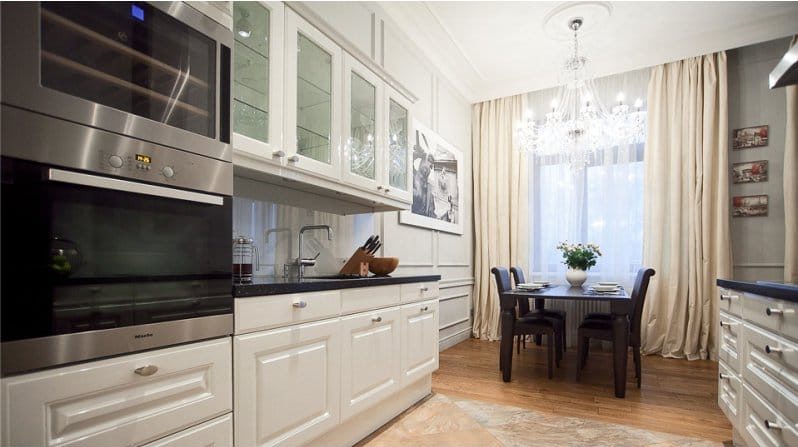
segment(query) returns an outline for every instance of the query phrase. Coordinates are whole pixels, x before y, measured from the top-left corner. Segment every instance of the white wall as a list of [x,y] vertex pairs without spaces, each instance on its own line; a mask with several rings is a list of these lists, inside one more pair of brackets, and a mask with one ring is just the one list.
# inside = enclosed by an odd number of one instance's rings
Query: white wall
[[[456,235],[399,224],[398,212],[373,214],[373,227],[384,242],[383,255],[400,257],[399,275],[438,273],[442,276],[441,287],[440,339],[442,350],[470,336],[471,296],[473,283],[472,246],[473,236],[471,154],[471,105],[407,37],[390,20],[378,4],[373,2],[304,2],[296,8],[308,8],[320,17],[347,40],[346,44],[339,42],[345,49],[348,44],[385,69],[388,74],[418,98],[413,107],[414,117],[438,133],[447,141],[462,151],[465,155],[464,184],[464,235]],[[360,231],[351,227],[352,219],[336,219],[341,237],[353,241],[361,236]],[[330,219],[322,213],[308,211],[301,220],[292,218],[287,221],[296,233],[299,224]],[[252,202],[238,202],[235,225],[240,226],[251,216]],[[337,253],[355,249],[351,247],[334,247],[330,252]],[[295,210],[286,209],[277,213],[298,215]],[[251,228],[254,234],[262,233],[263,229]],[[255,204],[254,208],[261,210],[269,208]],[[364,227],[362,218],[358,218],[360,228]],[[271,248],[264,243],[262,250],[267,251]],[[322,237],[318,235],[319,243],[326,244]],[[364,225],[371,230],[372,224]]]
[[729,150],[729,162],[734,163],[746,161],[767,160],[769,164],[769,177],[767,182],[740,184],[730,183],[729,197],[765,194],[769,196],[769,211],[766,217],[731,217],[731,230],[734,270],[734,278],[740,280],[783,280],[785,227],[784,226],[783,173],[784,144],[786,120],[786,98],[784,88],[769,90],[768,85],[768,75],[789,47],[789,38],[784,38],[731,50],[728,53],[729,130],[760,125],[769,125],[769,144],[765,147],[740,150]]

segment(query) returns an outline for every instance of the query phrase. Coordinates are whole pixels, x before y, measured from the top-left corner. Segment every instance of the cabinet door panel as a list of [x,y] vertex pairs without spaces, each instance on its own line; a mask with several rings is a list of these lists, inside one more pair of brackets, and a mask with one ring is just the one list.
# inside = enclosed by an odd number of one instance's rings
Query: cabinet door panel
[[[199,343],[120,357],[3,379],[3,410],[2,445],[19,446],[84,446],[137,445],[184,429],[206,419],[229,412],[232,408],[232,378],[230,338]],[[146,366],[158,367],[152,375],[140,375],[134,371]]]
[[400,348],[400,308],[394,307],[355,315],[342,319],[343,344],[342,348],[341,417],[345,420],[377,403],[400,388],[400,362],[396,355]]
[[438,369],[439,360],[438,351],[439,311],[437,299],[424,302],[416,303],[402,306],[402,338],[401,351],[403,384],[408,384]]
[[382,138],[385,143],[383,172],[385,176],[383,192],[394,198],[412,204],[412,148],[410,144],[412,132],[412,104],[402,95],[390,87],[386,87],[384,95],[383,130]]
[[255,156],[259,159],[280,165],[283,159],[279,152],[283,147],[282,135],[283,89],[283,27],[284,7],[282,2],[263,1],[265,2],[234,2],[235,26],[235,45],[233,94],[234,147],[240,155],[244,153]]
[[334,42],[290,9],[285,10],[285,114],[284,118],[288,167],[311,172],[335,179],[341,179],[341,148],[340,133],[341,123],[342,51]]
[[383,152],[384,148],[383,133],[381,126],[383,110],[382,103],[382,80],[350,55],[345,54],[344,93],[344,155],[343,178],[348,183],[365,188],[374,193],[381,192],[384,187],[383,163],[384,159]]
[[246,446],[297,445],[313,439],[339,423],[340,353],[339,334],[341,321],[334,319],[249,334],[235,337],[235,428],[237,445]]

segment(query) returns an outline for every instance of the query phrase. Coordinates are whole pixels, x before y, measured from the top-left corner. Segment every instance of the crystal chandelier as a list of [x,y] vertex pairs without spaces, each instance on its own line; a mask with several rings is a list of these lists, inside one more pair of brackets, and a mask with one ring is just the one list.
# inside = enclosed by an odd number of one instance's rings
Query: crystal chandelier
[[529,115],[524,122],[519,124],[518,133],[518,141],[520,149],[531,153],[538,157],[556,156],[569,164],[574,169],[581,169],[591,162],[598,151],[618,146],[643,142],[645,138],[646,112],[641,110],[643,101],[637,98],[633,108],[625,104],[623,93],[619,93],[616,104],[608,113],[595,93],[594,81],[586,74],[587,58],[579,54],[578,32],[584,21],[578,17],[569,21],[569,27],[573,32],[573,55],[566,60],[563,67],[564,83],[560,86],[557,99],[552,100],[550,109],[542,122],[537,122]]

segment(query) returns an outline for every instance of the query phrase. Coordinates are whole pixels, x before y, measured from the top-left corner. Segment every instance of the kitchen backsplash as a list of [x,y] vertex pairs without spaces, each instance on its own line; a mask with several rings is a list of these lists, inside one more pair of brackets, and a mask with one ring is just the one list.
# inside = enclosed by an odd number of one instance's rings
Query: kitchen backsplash
[[374,214],[360,214],[344,216],[260,200],[236,196],[233,201],[233,236],[245,236],[253,239],[260,256],[259,269],[254,272],[255,276],[283,276],[283,266],[295,260],[298,255],[298,239],[299,231],[302,226],[324,224],[329,225],[334,231],[333,241],[328,241],[326,232],[322,230],[311,230],[304,233],[303,257],[312,257],[319,253],[316,266],[305,270],[307,276],[331,274],[337,273],[345,261],[354,251],[357,246],[361,246],[369,236],[376,233],[378,229]]

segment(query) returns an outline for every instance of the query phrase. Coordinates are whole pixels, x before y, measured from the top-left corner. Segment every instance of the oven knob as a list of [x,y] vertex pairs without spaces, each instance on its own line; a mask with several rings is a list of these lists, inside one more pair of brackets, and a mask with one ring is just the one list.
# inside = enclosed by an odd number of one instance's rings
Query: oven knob
[[121,168],[123,165],[123,160],[120,156],[116,155],[111,155],[108,160],[109,164],[114,168]]
[[173,168],[169,166],[166,166],[162,169],[162,173],[165,177],[170,178],[174,176],[174,170]]

